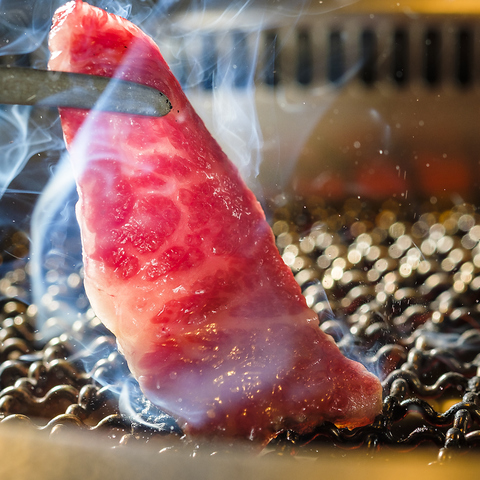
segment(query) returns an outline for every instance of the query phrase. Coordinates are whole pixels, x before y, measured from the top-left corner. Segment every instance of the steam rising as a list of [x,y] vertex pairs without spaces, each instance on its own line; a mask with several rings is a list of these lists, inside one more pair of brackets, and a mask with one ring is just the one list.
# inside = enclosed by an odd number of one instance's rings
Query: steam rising
[[[266,159],[270,176],[277,187],[285,185],[304,142],[329,101],[329,89],[274,89],[265,85],[261,70],[266,55],[265,30],[282,29],[282,40],[275,47],[280,53],[291,39],[305,4],[300,2],[272,9],[252,2],[230,2],[220,5],[216,2],[191,2],[187,9],[175,2],[101,0],[90,3],[135,22],[156,40],[172,68],[182,82],[191,101],[210,129],[256,194],[261,196],[262,188],[258,180],[262,156]],[[31,228],[32,247],[31,252],[33,301],[39,306],[39,319],[44,320],[54,315],[58,324],[68,326],[81,316],[88,305],[82,292],[69,286],[69,278],[80,271],[81,255],[78,235],[74,212],[76,194],[72,171],[66,155],[59,155],[64,149],[57,117],[47,112],[38,123],[39,110],[24,106],[7,106],[0,113],[0,150],[2,154],[2,165],[0,173],[0,195],[4,194],[11,182],[22,170],[32,156],[39,152],[58,152],[59,161],[35,208]],[[0,1],[4,13],[0,22],[4,40],[0,50],[0,55],[18,55],[30,53],[32,67],[45,68],[48,57],[46,41],[53,13],[63,2],[58,0],[42,1]],[[261,132],[258,112],[269,119],[267,132]],[[280,142],[287,137],[298,141]],[[3,57],[7,64],[11,57]],[[46,337],[56,334],[52,330]]]
[[4,106],[0,111],[0,154],[2,161],[0,172],[0,197],[4,195],[5,191],[12,181],[24,167],[26,163],[33,155],[42,151],[46,148],[52,148],[59,144],[45,126],[35,124],[35,119],[30,119],[31,107],[23,106],[13,105],[15,106]]
[[[305,5],[300,1],[290,10],[261,8],[250,2],[228,2],[220,8],[209,8],[213,5],[192,3],[189,8],[170,15],[167,10],[178,7],[176,1],[152,3],[146,1],[130,2],[111,0],[101,0],[90,3],[137,23],[156,40],[170,65],[182,82],[193,105],[256,194],[262,193],[258,179],[263,155],[270,178],[276,188],[282,188],[288,180],[303,145],[322,114],[337,95],[331,87],[317,87],[306,90],[296,86],[288,90],[283,87],[272,89],[258,73],[257,66],[266,54],[264,30],[281,28],[283,41],[287,43],[293,38],[296,23]],[[70,163],[64,153],[36,205],[31,224],[32,247],[31,252],[32,294],[39,311],[39,322],[55,317],[55,322],[40,326],[46,339],[59,333],[84,316],[89,304],[80,283],[75,281],[81,270],[81,251],[74,211],[76,196],[74,179]],[[63,151],[64,147],[59,134],[57,116],[49,124],[40,126],[32,120],[32,107],[4,107],[0,114],[0,150],[2,157],[0,176],[0,196],[35,153],[43,151]],[[0,49],[0,56],[35,52],[33,66],[45,68],[47,56],[45,42],[53,12],[63,1],[0,2],[0,7],[7,13],[0,22],[0,27],[7,31],[5,43]],[[79,144],[88,145],[89,128],[84,128]],[[285,43],[279,42],[274,48],[280,51],[285,48]],[[269,126],[263,133],[260,129],[261,123]],[[284,142],[285,137],[296,141]]]
[[41,48],[48,33],[53,13],[60,2],[53,0],[0,0],[0,9],[2,13],[0,17],[0,55],[16,55],[29,53]]
[[[324,90],[299,91],[287,92],[279,87],[275,92],[264,84],[257,66],[265,55],[265,29],[280,28],[286,29],[284,37],[286,42],[293,34],[297,19],[304,6],[302,2],[289,10],[261,8],[249,3],[232,2],[220,7],[192,2],[188,9],[176,10],[177,4],[138,2],[134,3],[110,0],[91,2],[110,12],[128,18],[154,37],[177,76],[182,80],[188,96],[214,135],[257,195],[262,195],[258,177],[263,153],[274,169],[271,175],[277,185],[283,185],[288,178],[303,143],[327,104]],[[36,207],[32,223],[32,278],[33,300],[38,306],[41,320],[55,315],[57,324],[70,325],[84,313],[85,301],[78,307],[73,297],[79,293],[76,289],[69,298],[68,278],[80,269],[80,251],[72,252],[71,234],[77,235],[74,211],[76,195],[70,164],[64,154]],[[0,186],[6,187],[32,154],[42,149],[59,148],[59,138],[49,137],[41,130],[35,130],[33,136],[25,126],[26,120],[17,116],[5,117],[18,131],[10,155],[11,161]],[[270,127],[265,137],[260,130],[257,106],[270,120]],[[52,268],[63,273],[55,279],[55,289],[45,277]],[[41,39],[46,37],[51,20],[40,24],[42,28]],[[297,142],[278,143],[280,139],[293,136]],[[47,56],[44,43],[38,56],[46,60]],[[60,2],[51,2],[49,6],[51,15]],[[36,14],[38,4],[34,3],[31,10],[32,19]],[[13,107],[25,111],[25,119],[31,110],[27,107]],[[177,13],[170,15],[166,10],[172,6]],[[88,138],[84,138],[81,144],[88,145]],[[37,23],[26,31],[39,28]],[[277,47],[281,51],[284,47],[280,42]]]

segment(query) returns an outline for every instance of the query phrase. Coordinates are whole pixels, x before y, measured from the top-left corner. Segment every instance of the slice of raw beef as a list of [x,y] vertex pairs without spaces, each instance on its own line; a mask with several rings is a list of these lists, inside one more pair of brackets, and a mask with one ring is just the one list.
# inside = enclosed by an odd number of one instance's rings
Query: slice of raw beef
[[174,109],[163,119],[66,109],[60,111],[64,133],[76,174],[79,196],[77,214],[81,229],[84,254],[86,291],[97,315],[116,336],[120,348],[147,398],[176,417],[186,433],[254,439],[264,443],[284,429],[306,432],[325,421],[352,428],[370,423],[381,410],[381,387],[378,379],[359,364],[344,358],[332,340],[319,329],[317,315],[309,309],[290,270],[282,261],[261,207],[193,109],[153,41],[132,23],[77,0],[56,11],[50,37],[50,69],[122,78],[158,88],[170,99]]

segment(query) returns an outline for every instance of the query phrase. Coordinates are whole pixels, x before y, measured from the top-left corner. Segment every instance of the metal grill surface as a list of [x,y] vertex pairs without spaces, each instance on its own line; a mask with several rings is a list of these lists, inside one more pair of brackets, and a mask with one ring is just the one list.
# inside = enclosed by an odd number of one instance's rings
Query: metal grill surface
[[[303,199],[280,195],[271,202],[272,226],[282,258],[292,269],[310,307],[318,312],[322,330],[334,337],[344,354],[359,361],[381,378],[384,391],[383,411],[373,424],[352,431],[325,424],[308,435],[300,436],[292,432],[281,433],[265,450],[271,454],[313,454],[328,446],[339,452],[362,449],[368,454],[391,449],[404,452],[416,449],[431,449],[433,462],[444,462],[456,455],[475,451],[480,445],[480,243],[480,214],[470,204],[440,205],[428,202],[412,208],[391,200],[377,204],[350,199],[334,207],[317,198]],[[158,450],[192,449],[173,419],[152,406],[141,394],[116,346],[114,338],[90,311],[86,309],[85,318],[46,343],[36,330],[36,306],[27,301],[29,288],[26,235],[19,231],[6,234],[2,240],[5,259],[0,286],[1,301],[0,308],[0,425],[20,422],[53,436],[72,426],[105,437],[114,448],[131,443],[158,442]],[[131,400],[125,409],[120,407],[126,386],[119,381],[126,378]],[[78,289],[78,282],[71,282],[71,288]]]

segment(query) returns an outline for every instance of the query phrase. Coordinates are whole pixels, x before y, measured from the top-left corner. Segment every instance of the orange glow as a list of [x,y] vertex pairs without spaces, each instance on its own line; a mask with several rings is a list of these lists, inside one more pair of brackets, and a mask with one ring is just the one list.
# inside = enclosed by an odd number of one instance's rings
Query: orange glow
[[462,14],[480,14],[480,2],[477,0],[423,0],[417,1],[387,0],[360,0],[349,5],[343,9],[349,12],[366,12],[373,13],[377,12],[414,13]]

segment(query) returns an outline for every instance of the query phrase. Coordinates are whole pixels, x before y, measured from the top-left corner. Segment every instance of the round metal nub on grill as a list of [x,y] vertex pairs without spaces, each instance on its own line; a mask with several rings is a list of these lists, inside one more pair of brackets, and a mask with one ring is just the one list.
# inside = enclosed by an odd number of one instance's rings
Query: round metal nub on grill
[[[357,212],[346,229],[355,236],[344,236],[345,228],[333,220],[353,207],[350,203],[331,211],[332,221],[322,215],[321,222],[309,211],[311,226],[278,219],[272,227],[285,260],[296,270],[296,277],[309,304],[318,313],[322,329],[333,337],[345,355],[362,362],[383,380],[384,406],[382,416],[372,425],[351,431],[339,429],[330,424],[318,426],[313,432],[304,435],[282,434],[268,447],[283,450],[290,448],[310,453],[325,445],[347,449],[384,450],[393,446],[403,451],[429,444],[437,450],[431,461],[445,462],[456,453],[480,447],[478,426],[475,422],[479,403],[480,311],[467,291],[455,291],[454,284],[462,274],[473,276],[469,283],[475,292],[475,266],[460,258],[454,270],[434,267],[458,248],[466,259],[472,249],[459,241],[466,232],[475,232],[477,217],[464,217],[460,223],[453,212],[435,213],[428,227],[422,221],[408,222],[408,212],[379,212],[376,225],[362,218],[362,209]],[[71,329],[43,344],[37,341],[34,326],[35,319],[26,303],[9,298],[2,303],[0,334],[4,340],[0,355],[0,416],[3,422],[21,421],[56,436],[62,435],[65,427],[76,426],[97,435],[107,435],[109,444],[120,445],[151,441],[161,435],[163,448],[171,442],[172,448],[181,448],[180,432],[174,421],[149,403],[132,382],[132,391],[139,406],[133,408],[135,421],[120,414],[119,378],[129,378],[128,369],[121,355],[116,351],[114,338],[93,315],[87,313],[83,322],[77,321]],[[425,262],[431,267],[422,269],[409,258],[413,242],[428,235],[437,243],[449,236],[455,248],[434,248]],[[273,217],[296,218],[288,205],[282,205]],[[16,275],[18,287],[27,288],[28,276]],[[405,276],[400,271],[405,262],[412,262],[411,275]],[[380,227],[389,231],[387,236],[377,235],[373,230]],[[352,263],[351,251],[357,251],[361,259]],[[319,258],[327,259],[324,269],[319,264]],[[454,231],[451,218],[456,218],[458,228]],[[294,267],[297,258],[302,258],[302,265]],[[398,251],[389,248],[397,244]]]

